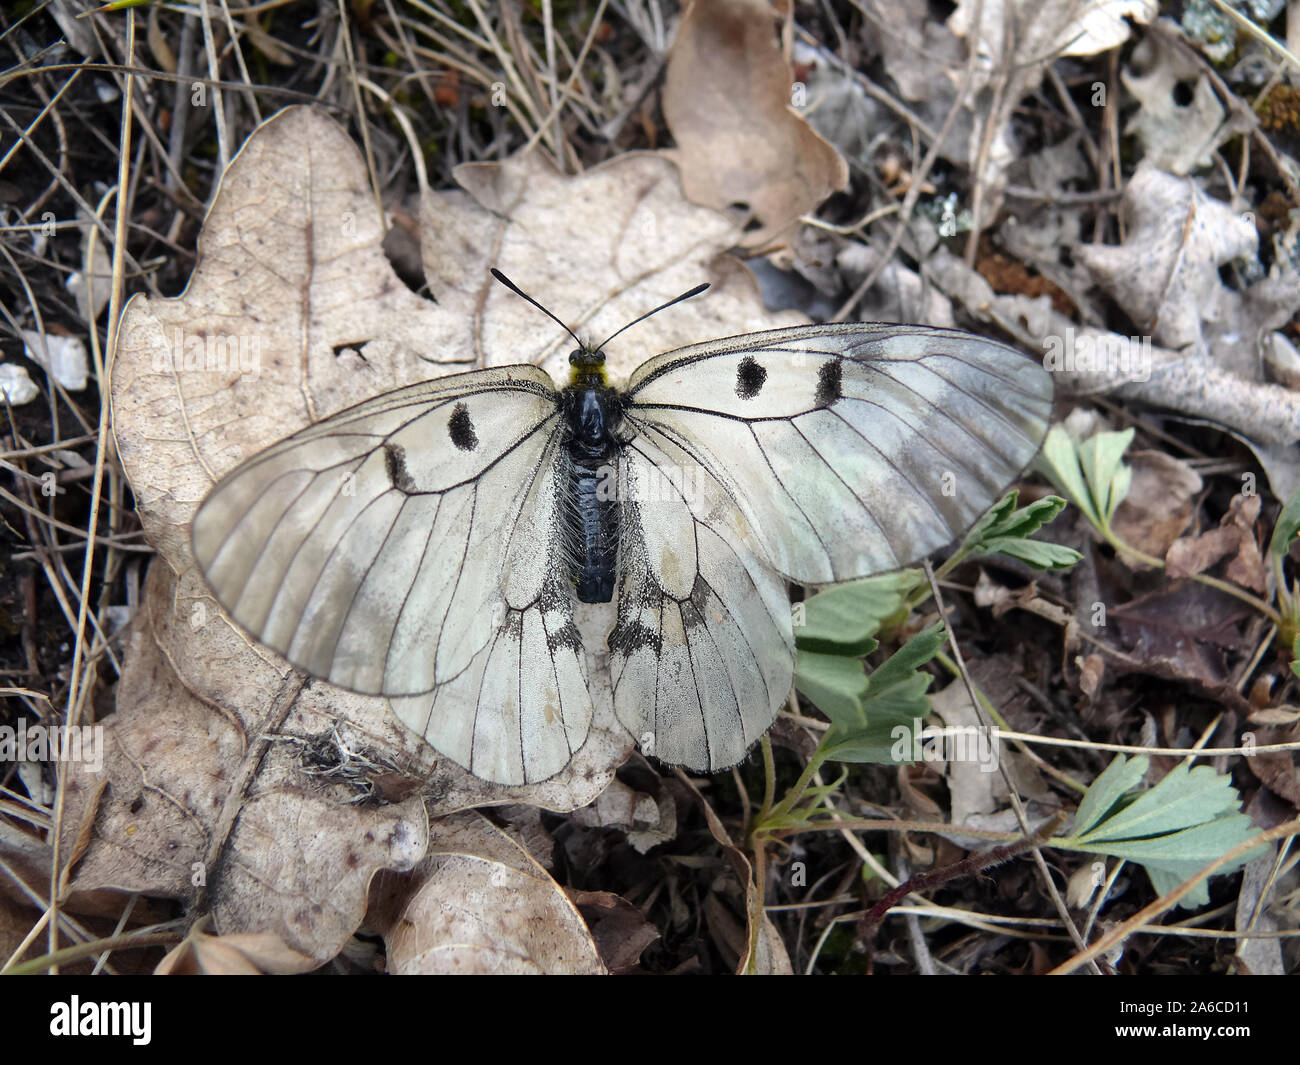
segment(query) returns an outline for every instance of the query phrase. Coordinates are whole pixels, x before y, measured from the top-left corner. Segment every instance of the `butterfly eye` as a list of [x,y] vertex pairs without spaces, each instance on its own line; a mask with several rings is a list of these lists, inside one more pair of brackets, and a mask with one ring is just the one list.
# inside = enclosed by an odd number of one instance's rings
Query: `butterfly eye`
[[589,348],[580,348],[570,352],[569,361],[572,366],[594,366],[604,364],[605,358],[603,351]]

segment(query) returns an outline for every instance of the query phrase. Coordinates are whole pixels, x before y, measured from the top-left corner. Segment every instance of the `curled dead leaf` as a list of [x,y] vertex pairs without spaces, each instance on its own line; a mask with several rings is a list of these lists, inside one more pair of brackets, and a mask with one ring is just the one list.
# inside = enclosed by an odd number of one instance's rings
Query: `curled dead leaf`
[[1232,556],[1225,572],[1229,580],[1263,595],[1267,590],[1268,572],[1255,536],[1254,526],[1259,515],[1261,503],[1260,497],[1239,495],[1232,500],[1228,514],[1221,520],[1220,527],[1197,536],[1178,540],[1171,545],[1166,556],[1167,571],[1171,577],[1185,577],[1204,572],[1226,557]]
[[1102,656],[1094,653],[1080,658],[1076,661],[1080,668],[1079,686],[1081,691],[1090,699],[1094,698],[1104,674],[1104,660]]
[[382,909],[372,910],[372,917],[379,920],[387,943],[389,971],[398,974],[600,974],[606,971],[587,927],[573,902],[521,845],[478,813],[468,811],[439,820],[427,858],[398,884],[390,883]]
[[244,975],[301,973],[315,968],[319,963],[312,958],[291,949],[274,933],[240,934],[213,936],[197,927],[190,931],[186,938],[166,955],[154,970],[155,975]]

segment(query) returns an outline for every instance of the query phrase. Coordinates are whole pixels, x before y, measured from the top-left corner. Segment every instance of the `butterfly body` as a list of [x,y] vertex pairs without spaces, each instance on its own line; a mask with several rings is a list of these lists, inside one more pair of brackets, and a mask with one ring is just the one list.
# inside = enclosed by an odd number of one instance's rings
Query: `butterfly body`
[[559,393],[559,408],[564,425],[563,446],[569,458],[566,498],[570,504],[563,511],[561,532],[578,602],[595,604],[611,602],[614,593],[619,533],[618,495],[614,489],[615,461],[620,444],[615,431],[621,417],[619,395],[607,384],[603,353],[586,345],[570,354],[571,373],[569,384]]
[[[621,389],[609,385],[600,349],[583,346],[571,356],[570,380],[560,388],[536,365],[504,366],[434,379],[375,396],[278,441],[222,477],[195,512],[193,556],[222,606],[252,636],[310,674],[351,691],[386,697],[397,716],[438,751],[483,779],[516,785],[543,780],[563,770],[585,741],[599,701],[656,759],[708,772],[734,765],[770,725],[790,694],[796,653],[788,584],[823,585],[906,566],[960,536],[1031,461],[1046,433],[1054,393],[1049,373],[1007,346],[958,331],[882,323],[799,326],[714,340],[658,355],[639,366]],[[579,603],[615,602],[603,633],[586,632]]]

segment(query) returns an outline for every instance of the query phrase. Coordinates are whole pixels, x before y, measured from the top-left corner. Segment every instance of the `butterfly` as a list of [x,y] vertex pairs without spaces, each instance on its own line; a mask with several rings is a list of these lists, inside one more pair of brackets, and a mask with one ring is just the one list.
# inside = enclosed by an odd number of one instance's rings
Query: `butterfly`
[[[602,348],[578,341],[564,388],[536,365],[512,365],[447,376],[386,392],[310,425],[244,461],[211,488],[192,520],[193,557],[227,614],[256,639],[317,679],[360,693],[385,696],[399,718],[438,751],[482,779],[508,784],[535,783],[562,771],[586,739],[594,708],[576,603],[617,603],[605,648],[615,715],[656,759],[710,772],[736,764],[772,723],[791,690],[796,652],[788,585],[822,586],[910,565],[953,540],[976,520],[1038,453],[1051,415],[1053,385],[1048,372],[1010,347],[963,332],[912,325],[853,323],[797,326],[696,343],[649,359],[619,389],[607,381]],[[564,323],[494,270],[496,278],[559,323]]]

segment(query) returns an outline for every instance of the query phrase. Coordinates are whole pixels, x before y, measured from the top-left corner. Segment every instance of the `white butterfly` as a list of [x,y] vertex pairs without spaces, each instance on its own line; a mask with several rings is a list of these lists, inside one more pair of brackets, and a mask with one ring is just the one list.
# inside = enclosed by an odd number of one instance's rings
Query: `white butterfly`
[[1046,432],[1054,392],[1048,372],[1010,348],[963,332],[905,325],[843,324],[779,328],[680,348],[643,363],[620,390],[606,384],[601,347],[582,346],[570,356],[571,381],[561,390],[537,366],[518,365],[448,376],[390,391],[311,425],[249,459],[214,486],[193,518],[195,559],[225,610],[248,632],[304,671],[348,690],[389,697],[399,718],[440,752],[484,779],[511,784],[538,782],[562,770],[585,740],[594,710],[574,602],[618,602],[608,646],[615,714],[662,761],[710,772],[735,764],[769,727],[791,689],[795,651],[787,582],[816,586],[894,569],[922,558],[967,529],[1034,457]]

